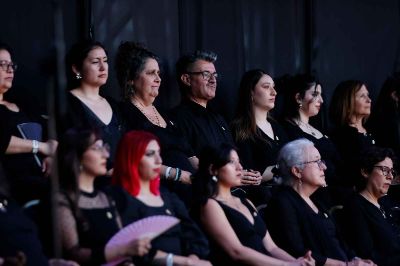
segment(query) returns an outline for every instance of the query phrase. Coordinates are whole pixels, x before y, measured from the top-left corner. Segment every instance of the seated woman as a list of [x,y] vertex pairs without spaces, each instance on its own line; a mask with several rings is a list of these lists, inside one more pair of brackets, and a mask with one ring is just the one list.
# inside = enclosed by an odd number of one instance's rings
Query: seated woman
[[124,135],[118,147],[114,169],[113,178],[113,183],[122,187],[130,194],[128,198],[122,199],[120,191],[116,190],[115,193],[116,197],[120,196],[119,206],[123,206],[121,212],[123,224],[129,224],[137,220],[147,217],[157,215],[171,215],[180,219],[180,223],[152,241],[153,248],[150,253],[153,256],[147,256],[147,261],[142,260],[137,262],[138,265],[148,265],[153,263],[171,265],[210,265],[210,262],[200,259],[206,257],[208,253],[208,243],[201,231],[189,217],[188,213],[183,203],[173,194],[168,192],[167,190],[159,189],[160,178],[159,178],[162,161],[160,154],[160,146],[158,138],[151,133],[144,131],[130,131]]
[[254,206],[248,199],[235,197],[231,193],[231,188],[241,184],[242,168],[236,150],[228,144],[222,144],[217,147],[213,147],[205,148],[201,154],[200,159],[199,170],[194,179],[194,187],[196,190],[195,198],[199,200],[200,206],[199,212],[200,220],[212,243],[211,254],[211,260],[214,265],[314,265],[314,261],[310,255],[311,253],[306,251],[302,254],[305,256],[296,259],[277,246],[270,236],[265,225]]
[[369,261],[364,262],[357,258],[355,258],[353,253],[347,250],[337,233],[335,225],[333,221],[328,214],[317,202],[313,201],[310,197],[318,188],[326,185],[325,177],[324,173],[326,166],[319,153],[312,142],[306,139],[300,139],[287,143],[281,150],[278,157],[278,166],[285,185],[281,190],[274,195],[266,209],[264,219],[271,233],[271,235],[280,246],[294,256],[299,256],[308,250],[312,250],[312,255],[316,262],[316,265],[346,265],[348,261],[354,265],[370,265],[373,263]]
[[[116,67],[118,80],[126,100],[121,104],[121,108],[123,116],[126,121],[127,130],[143,130],[148,131],[156,135],[160,140],[162,149],[161,154],[164,162],[161,167],[162,185],[166,185],[180,196],[185,203],[189,205],[191,187],[186,185],[191,183],[190,177],[197,167],[198,161],[189,144],[175,126],[168,118],[165,113],[161,113],[153,104],[159,93],[159,89],[161,81],[158,57],[150,51],[138,44],[133,42],[124,42],[119,46],[116,58]],[[170,182],[163,182],[167,180]]]
[[121,228],[122,224],[113,199],[105,193],[95,188],[93,184],[96,176],[104,175],[107,171],[106,162],[109,155],[109,145],[104,144],[97,131],[84,129],[85,130],[70,129],[66,133],[59,146],[60,177],[60,192],[57,196],[58,204],[58,213],[60,236],[65,257],[73,260],[82,265],[98,265],[119,258],[146,254],[150,248],[150,239],[142,239],[114,249],[104,249],[106,242]]
[[346,178],[343,183],[346,186],[353,188],[357,185],[356,183],[360,176],[359,169],[359,160],[362,154],[363,150],[375,144],[375,140],[365,127],[365,123],[371,112],[371,100],[366,86],[363,82],[354,80],[349,80],[340,83],[335,89],[330,103],[329,114],[334,126],[331,136],[338,150],[340,155],[344,162],[344,170],[346,174]]
[[50,158],[54,153],[57,145],[57,141],[51,140],[45,142],[29,139],[25,139],[21,126],[25,123],[36,122],[41,122],[39,118],[31,117],[26,113],[16,104],[6,100],[5,94],[12,87],[14,76],[17,66],[12,60],[12,49],[5,44],[0,43],[0,109],[1,131],[7,132],[12,136],[3,141],[2,145],[6,146],[6,154],[3,159],[5,173],[8,178],[13,198],[22,204],[30,200],[39,198],[47,191],[48,179],[44,176],[49,174],[50,166]]
[[285,77],[277,81],[280,94],[283,95],[283,106],[282,123],[290,140],[305,138],[313,142],[315,146],[321,154],[322,158],[326,163],[327,168],[325,172],[326,181],[329,186],[325,189],[320,189],[313,195],[321,200],[328,206],[338,204],[342,202],[341,196],[343,193],[342,189],[338,191],[337,186],[341,184],[341,169],[343,166],[340,156],[335,145],[329,137],[316,127],[309,122],[314,118],[317,118],[323,105],[322,87],[315,77],[305,74],[300,74],[293,77]]
[[382,205],[381,198],[386,195],[393,179],[396,175],[393,166],[394,155],[392,150],[374,146],[364,152],[361,161],[361,173],[363,178],[359,193],[352,198],[344,205],[341,222],[344,232],[349,244],[354,250],[358,256],[369,258],[379,265],[400,265],[400,228],[391,221],[392,216],[389,208],[385,210]]
[[76,44],[71,48],[66,57],[66,67],[69,92],[67,98],[67,112],[62,122],[62,126],[61,130],[64,131],[72,127],[88,127],[99,128],[103,137],[104,141],[110,145],[110,155],[107,161],[107,170],[112,168],[114,156],[118,142],[124,131],[123,123],[119,113],[117,103],[110,97],[103,97],[100,93],[101,86],[106,84],[108,77],[108,58],[106,50],[101,43],[93,41],[83,41]]
[[[237,107],[237,114],[231,126],[234,139],[238,149],[239,156],[245,169],[259,171],[262,175],[262,182],[274,180],[272,171],[276,164],[276,160],[277,154],[283,144],[287,142],[286,134],[282,128],[270,115],[270,111],[274,108],[276,94],[274,81],[269,75],[262,70],[258,69],[247,71],[243,76],[240,84],[239,93],[239,99],[241,99]],[[248,192],[247,196],[251,201],[257,205],[265,203],[269,199],[268,194],[269,191],[256,186],[244,186],[243,188]],[[247,180],[243,179],[241,183],[246,184]]]

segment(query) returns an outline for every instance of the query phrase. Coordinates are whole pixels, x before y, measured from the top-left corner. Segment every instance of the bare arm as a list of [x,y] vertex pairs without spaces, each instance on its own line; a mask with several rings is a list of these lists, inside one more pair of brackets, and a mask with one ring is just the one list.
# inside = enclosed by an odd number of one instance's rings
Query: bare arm
[[286,261],[274,258],[266,255],[242,245],[231,226],[222,209],[215,200],[209,199],[201,211],[201,220],[208,234],[213,237],[216,242],[226,251],[233,260],[243,262],[250,265],[293,265],[297,264],[293,261]]
[[[32,153],[32,140],[23,139],[15,136],[12,136],[9,144],[6,151],[6,154],[31,153]],[[46,156],[50,156],[53,155],[57,147],[58,142],[54,140],[50,140],[46,142],[37,142],[39,143],[39,147],[38,152]]]

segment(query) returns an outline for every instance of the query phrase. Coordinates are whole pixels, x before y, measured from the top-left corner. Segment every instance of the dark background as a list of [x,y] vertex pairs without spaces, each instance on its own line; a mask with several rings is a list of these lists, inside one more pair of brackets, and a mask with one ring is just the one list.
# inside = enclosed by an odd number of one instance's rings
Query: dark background
[[178,104],[180,97],[174,74],[174,64],[181,54],[199,49],[214,50],[219,58],[215,66],[221,77],[218,83],[217,96],[213,103],[229,120],[232,116],[237,102],[237,87],[243,72],[253,68],[262,68],[275,77],[288,73],[311,72],[317,75],[322,83],[326,106],[336,85],[344,79],[360,79],[366,83],[374,100],[383,82],[390,73],[400,70],[399,40],[400,34],[400,7],[399,0],[214,0],[69,0],[62,1],[40,0],[17,0],[9,1],[1,0],[1,13],[0,40],[9,43],[15,50],[15,60],[19,65],[13,88],[8,95],[38,108],[45,108],[48,91],[54,88],[54,74],[57,68],[54,62],[55,49],[53,3],[61,3],[63,19],[63,33],[66,49],[75,42],[90,35],[105,44],[108,49],[111,64],[109,81],[102,91],[118,99],[120,92],[115,77],[113,61],[116,50],[121,41],[130,40],[142,42],[162,59],[163,79],[156,105],[166,109]]

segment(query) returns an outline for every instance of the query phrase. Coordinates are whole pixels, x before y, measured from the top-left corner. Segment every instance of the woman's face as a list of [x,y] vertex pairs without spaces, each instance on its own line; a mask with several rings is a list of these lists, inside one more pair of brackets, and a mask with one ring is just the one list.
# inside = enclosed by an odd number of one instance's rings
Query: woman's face
[[378,198],[386,195],[394,177],[392,173],[393,171],[393,161],[389,158],[385,158],[384,160],[374,165],[372,171],[368,174],[362,172],[363,176],[367,178],[367,184],[366,188],[371,192]]
[[233,187],[241,185],[242,171],[243,169],[241,164],[240,163],[239,157],[236,151],[232,150],[229,157],[230,161],[225,165],[218,170],[217,173],[219,184],[224,185],[229,187]]
[[145,152],[139,164],[139,176],[140,174],[141,179],[149,181],[154,179],[158,177],[160,173],[162,161],[162,159],[160,155],[160,147],[157,141],[153,140],[151,141],[150,141],[146,148]]
[[98,176],[105,175],[107,172],[107,160],[109,157],[109,147],[106,143],[105,145],[102,140],[97,140],[83,153],[81,161],[81,170],[87,174],[93,176],[93,177]]
[[137,79],[133,81],[133,85],[135,92],[135,96],[141,99],[145,104],[149,104],[153,103],[156,97],[158,96],[160,84],[161,84],[160,71],[158,63],[155,59],[149,58],[146,62],[144,68],[137,78]]
[[[0,94],[3,94],[9,90],[12,86],[13,79],[14,77],[14,72],[13,68],[8,65],[12,63],[11,54],[6,50],[0,50]],[[3,67],[7,69],[5,71]]]
[[371,109],[371,100],[369,96],[369,93],[365,85],[362,85],[360,89],[355,93],[354,98],[354,115],[357,116],[366,116],[370,115]]
[[277,93],[276,92],[274,88],[275,85],[273,79],[268,75],[264,74],[260,79],[255,86],[253,91],[251,92],[254,106],[263,109],[267,111],[269,111],[273,109],[275,105],[275,98]]
[[321,85],[318,84],[311,86],[305,93],[304,97],[301,101],[302,107],[298,110],[308,117],[316,116],[319,112],[322,104],[323,104],[322,94],[322,90]]
[[321,161],[321,157],[319,152],[316,148],[312,146],[307,148],[305,153],[304,160],[302,163],[303,167],[300,174],[301,179],[302,183],[310,186],[316,188],[322,187],[326,186],[325,176],[324,172],[326,169],[326,165]]
[[81,71],[74,70],[75,73],[80,73],[82,77],[81,82],[92,86],[99,87],[103,85],[107,82],[108,74],[108,59],[104,49],[100,47],[96,47],[90,51],[86,57],[83,62]]

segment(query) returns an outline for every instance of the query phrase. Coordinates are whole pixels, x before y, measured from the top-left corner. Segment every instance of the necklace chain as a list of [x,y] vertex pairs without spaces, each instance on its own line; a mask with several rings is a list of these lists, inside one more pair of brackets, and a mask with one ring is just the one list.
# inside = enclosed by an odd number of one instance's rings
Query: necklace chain
[[[154,105],[152,104],[151,104],[155,119],[147,115],[144,109],[144,105],[140,103],[138,104],[136,101],[132,101],[132,102],[136,108],[137,107],[146,118],[152,123],[160,127],[162,126],[159,118],[158,113]],[[142,107],[140,106],[139,105],[139,104],[142,105]]]
[[310,125],[308,124],[310,123],[306,123],[300,120],[300,119],[296,119],[298,120],[295,120],[295,123],[300,127],[301,125],[306,126],[304,127],[308,130],[311,135],[315,137],[317,134],[315,129]]

